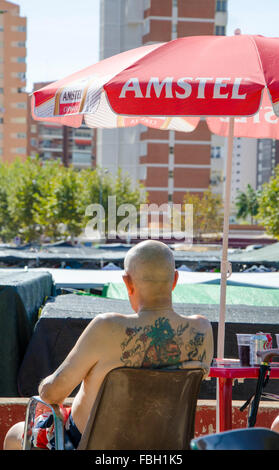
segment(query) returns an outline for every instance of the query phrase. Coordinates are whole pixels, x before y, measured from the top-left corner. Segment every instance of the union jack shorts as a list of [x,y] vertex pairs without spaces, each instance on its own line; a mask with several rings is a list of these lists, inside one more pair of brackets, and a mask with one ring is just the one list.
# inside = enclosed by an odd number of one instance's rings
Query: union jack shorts
[[[55,450],[55,446],[54,423],[53,416],[51,412],[46,412],[37,416],[34,421],[34,425],[32,429],[32,433],[31,442],[34,447],[36,447],[48,450]],[[81,435],[74,422],[71,413],[71,408],[61,407],[60,411],[63,417],[64,429],[64,446],[65,450],[75,450],[80,442]]]

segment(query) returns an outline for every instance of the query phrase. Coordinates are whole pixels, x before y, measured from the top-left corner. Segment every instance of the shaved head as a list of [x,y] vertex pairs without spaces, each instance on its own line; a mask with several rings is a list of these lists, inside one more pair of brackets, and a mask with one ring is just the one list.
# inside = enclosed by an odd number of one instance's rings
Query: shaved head
[[174,279],[175,263],[173,254],[170,248],[165,244],[158,241],[148,240],[139,243],[127,252],[124,262],[124,268],[126,273],[130,275],[134,282],[139,283],[152,284],[154,289],[156,283],[160,284],[163,283],[172,284]]

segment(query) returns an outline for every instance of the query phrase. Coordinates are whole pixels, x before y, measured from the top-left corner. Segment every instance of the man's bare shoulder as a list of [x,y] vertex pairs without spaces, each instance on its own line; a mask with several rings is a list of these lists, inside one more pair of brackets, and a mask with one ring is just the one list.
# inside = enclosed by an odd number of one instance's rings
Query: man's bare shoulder
[[132,320],[138,319],[138,315],[136,314],[123,314],[116,312],[108,312],[97,315],[93,321],[98,322],[99,327],[103,328],[107,327],[106,326],[111,328],[113,325],[117,325],[122,326],[127,323],[127,324]]
[[194,325],[198,326],[203,329],[206,330],[206,329],[210,329],[212,328],[211,323],[206,317],[202,315],[198,315],[182,316],[180,315],[181,317],[185,319],[185,321],[189,321]]

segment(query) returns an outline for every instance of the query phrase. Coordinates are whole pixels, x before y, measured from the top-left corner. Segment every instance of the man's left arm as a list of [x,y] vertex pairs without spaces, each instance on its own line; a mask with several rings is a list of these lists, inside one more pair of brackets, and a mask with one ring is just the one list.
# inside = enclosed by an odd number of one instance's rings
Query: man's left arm
[[43,380],[39,386],[39,394],[42,400],[50,404],[61,404],[82,381],[98,361],[104,348],[104,343],[103,339],[105,324],[104,319],[102,315],[98,315],[95,319],[93,319],[80,336],[75,345],[61,365],[50,375]]

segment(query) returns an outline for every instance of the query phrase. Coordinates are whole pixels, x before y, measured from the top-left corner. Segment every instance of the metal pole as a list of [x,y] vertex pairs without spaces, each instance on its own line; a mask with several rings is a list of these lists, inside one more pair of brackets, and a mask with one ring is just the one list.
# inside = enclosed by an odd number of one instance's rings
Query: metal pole
[[[228,274],[231,270],[231,266],[228,262],[227,255],[228,246],[229,224],[231,190],[232,159],[233,155],[234,124],[234,119],[232,116],[229,120],[228,146],[227,153],[226,173],[225,190],[224,211],[223,232],[223,243],[222,250],[221,273],[220,302],[220,308],[218,328],[217,347],[217,359],[221,359],[224,358],[225,327],[226,301],[226,287]],[[219,389],[220,385],[218,377],[216,383],[216,432],[220,432],[220,417],[219,408],[220,402]]]
[[231,189],[232,162],[233,152],[234,126],[234,118],[231,116],[229,123],[228,145],[227,156],[226,176],[225,189],[224,211],[223,234],[222,256],[221,267],[221,277],[220,300],[220,310],[218,328],[217,358],[220,359],[224,358],[225,323],[226,303],[226,286],[228,274],[231,272],[231,267],[227,257],[228,246],[229,224],[230,207]]

